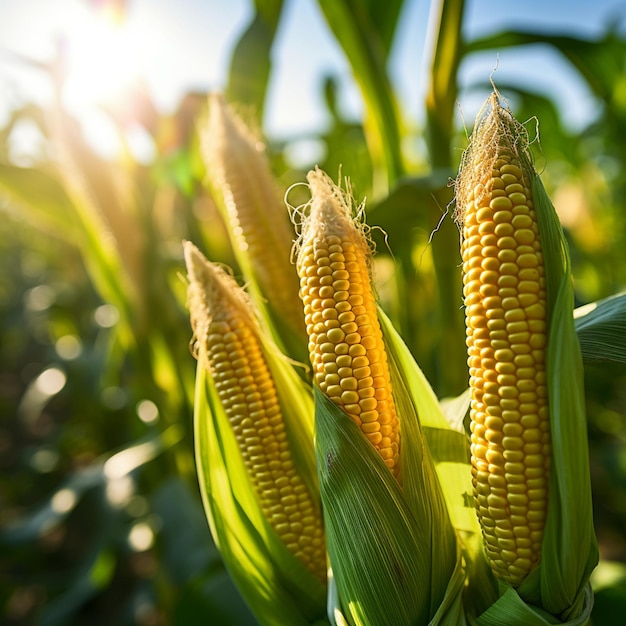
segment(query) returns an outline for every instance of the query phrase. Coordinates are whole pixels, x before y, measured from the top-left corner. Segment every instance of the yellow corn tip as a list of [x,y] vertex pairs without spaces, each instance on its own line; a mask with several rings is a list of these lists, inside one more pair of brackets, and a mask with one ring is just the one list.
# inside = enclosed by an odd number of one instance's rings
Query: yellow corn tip
[[492,97],[491,110],[476,130],[458,181],[462,191],[463,235],[462,252],[471,397],[471,457],[475,500],[489,562],[496,576],[514,585],[519,585],[539,561],[546,514],[551,447],[545,367],[546,331],[546,297],[542,248],[527,172],[531,163],[521,156],[517,124],[507,110],[501,108],[496,98]]
[[311,571],[323,581],[326,576],[326,549],[320,508],[314,501],[304,481],[294,465],[275,385],[263,353],[254,321],[246,306],[245,295],[233,279],[217,266],[210,264],[192,244],[186,243],[185,252],[190,281],[189,294],[192,322],[197,339],[206,349],[209,369],[222,405],[232,427],[264,515],[289,550]]
[[261,142],[255,137],[244,123],[230,108],[220,94],[211,94],[209,116],[206,131],[203,135],[203,153],[207,168],[207,175],[213,189],[221,195],[230,223],[230,230],[234,246],[248,255],[252,264],[252,268],[261,290],[275,309],[292,328],[303,331],[304,327],[302,309],[297,297],[298,285],[296,273],[290,261],[294,234],[288,211],[280,196]]
[[400,426],[393,399],[388,363],[373,293],[371,288],[368,262],[370,251],[363,232],[351,218],[351,210],[343,194],[323,172],[316,170],[307,175],[312,197],[310,214],[303,224],[301,240],[297,258],[297,267],[300,278],[300,296],[304,305],[305,321],[309,338],[309,353],[314,372],[314,381],[325,394],[351,417],[379,453],[397,479],[399,475]]

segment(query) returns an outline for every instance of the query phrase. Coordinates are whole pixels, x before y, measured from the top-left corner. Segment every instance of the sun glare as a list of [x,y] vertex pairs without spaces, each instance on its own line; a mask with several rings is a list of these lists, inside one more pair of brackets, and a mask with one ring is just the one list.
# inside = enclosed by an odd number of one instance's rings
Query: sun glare
[[130,22],[111,19],[108,14],[95,11],[85,7],[73,13],[71,24],[67,24],[64,40],[67,68],[67,77],[65,96],[68,105],[75,110],[82,110],[119,99],[140,76],[141,70],[141,47],[146,45],[145,35],[137,32]]

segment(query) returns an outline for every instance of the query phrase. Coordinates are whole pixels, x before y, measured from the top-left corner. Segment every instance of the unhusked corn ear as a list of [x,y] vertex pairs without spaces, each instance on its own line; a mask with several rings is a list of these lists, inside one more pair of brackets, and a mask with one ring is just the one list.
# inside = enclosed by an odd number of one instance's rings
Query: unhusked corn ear
[[[227,104],[221,94],[214,93],[210,96],[208,121],[202,137],[203,154],[206,165],[208,181],[218,204],[225,211],[233,246],[245,272],[250,271],[264,295],[281,317],[291,328],[304,333],[303,312],[297,297],[298,289],[297,276],[291,260],[294,232],[286,205],[279,193],[261,142]],[[250,260],[246,263],[241,261],[244,254]]]
[[317,169],[307,175],[312,197],[310,211],[303,224],[297,259],[297,268],[300,279],[300,296],[304,305],[305,321],[309,338],[309,353],[314,372],[314,383],[350,416],[379,453],[397,479],[400,471],[400,426],[393,399],[388,362],[370,281],[369,264],[370,249],[361,228],[352,218],[350,205],[342,192],[325,173]]
[[276,389],[258,337],[259,329],[250,311],[246,295],[233,278],[216,265],[208,262],[194,245],[186,241],[185,254],[189,278],[189,301],[192,324],[197,341],[206,348],[208,367],[224,410],[231,424],[264,515],[289,550],[322,581],[326,576],[326,551],[320,506],[313,498],[294,463]]
[[494,94],[490,99],[488,112],[477,124],[457,181],[457,211],[462,224],[462,257],[471,399],[471,458],[475,500],[489,562],[496,577],[518,586],[539,561],[547,509],[551,449],[545,361],[547,332],[545,272],[541,239],[530,187],[530,163],[524,131]]

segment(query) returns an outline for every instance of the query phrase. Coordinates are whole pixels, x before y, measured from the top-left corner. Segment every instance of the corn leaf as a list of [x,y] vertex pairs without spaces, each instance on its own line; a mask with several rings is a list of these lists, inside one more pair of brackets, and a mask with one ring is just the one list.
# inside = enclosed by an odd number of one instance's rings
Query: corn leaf
[[375,36],[375,44],[372,45],[380,46],[380,52],[386,61],[389,57],[394,41],[397,25],[404,6],[404,0],[392,0],[382,3],[377,0],[348,0],[345,3],[350,9],[358,22],[366,26],[370,34]]
[[592,40],[569,36],[520,30],[506,31],[475,40],[466,45],[464,52],[466,54],[488,50],[501,50],[508,47],[537,44],[552,46],[562,54],[579,72],[586,81],[593,93],[611,104],[612,96],[621,76],[623,76],[623,65],[620,61],[626,52],[626,45],[617,32],[611,30],[596,40]]
[[574,300],[569,257],[567,246],[558,218],[537,174],[532,176],[532,190],[541,233],[546,270],[546,283],[548,310],[548,346],[546,366],[552,442],[552,462],[550,474],[548,509],[540,565],[519,588],[519,595],[530,604],[540,606],[548,612],[565,620],[576,618],[589,608],[589,577],[598,560],[597,546],[593,526],[583,376],[583,366],[572,313]]
[[[464,0],[437,0],[431,3],[431,16],[433,50],[428,92],[426,96],[426,138],[432,167],[440,170],[450,167],[453,161],[452,143],[455,130],[454,117],[457,99],[457,76],[461,55]],[[457,244],[458,230],[452,220],[441,220],[437,227],[437,236],[432,238],[432,253],[437,285],[437,305],[435,313],[440,322],[439,327],[443,330],[437,341],[439,368],[438,376],[439,392],[444,395],[456,392],[466,381],[465,356],[464,352],[465,329],[462,309],[457,304],[462,298],[462,286],[458,276],[461,262]],[[444,184],[433,195],[437,208],[448,206],[452,199],[449,184]]]
[[259,123],[262,119],[266,92],[271,68],[271,50],[283,7],[283,0],[255,0],[256,11],[250,23],[238,42],[232,56],[227,91],[228,99],[234,102],[243,103],[252,107]]
[[440,405],[441,410],[452,429],[465,434],[466,432],[464,422],[467,416],[469,408],[471,396],[471,391],[469,387],[461,394],[455,398],[441,398]]
[[437,168],[450,167],[452,159],[452,136],[454,128],[453,117],[457,95],[457,77],[462,45],[461,29],[463,20],[464,0],[440,0],[432,3],[432,11],[437,18],[434,34],[434,47],[429,89],[426,100],[427,114],[427,138],[432,165]]
[[366,108],[365,130],[375,168],[379,176],[376,182],[380,187],[376,195],[383,195],[404,171],[400,141],[400,124],[397,104],[386,68],[386,61],[396,20],[402,4],[396,0],[383,4],[376,2],[356,2],[352,0],[317,0],[329,26],[350,62],[355,79],[360,89]]
[[326,589],[286,548],[264,517],[230,425],[220,403],[214,386],[201,361],[197,370],[195,409],[195,433],[196,459],[202,499],[213,536],[232,578],[260,623],[267,626],[290,624],[305,626],[314,623],[325,624]]
[[619,293],[602,300],[577,308],[574,312],[576,330],[580,344],[583,359],[585,363],[614,362],[626,363],[626,293]]
[[[0,198],[4,198],[8,204],[3,208],[10,215],[16,215],[29,222],[80,249],[89,274],[102,298],[116,306],[126,321],[132,316],[124,290],[125,284],[125,276],[119,264],[119,260],[115,251],[109,240],[73,201],[62,184],[51,174],[42,169],[18,167],[6,164],[0,164]],[[117,331],[124,334],[123,339],[126,344],[133,341],[121,326]]]

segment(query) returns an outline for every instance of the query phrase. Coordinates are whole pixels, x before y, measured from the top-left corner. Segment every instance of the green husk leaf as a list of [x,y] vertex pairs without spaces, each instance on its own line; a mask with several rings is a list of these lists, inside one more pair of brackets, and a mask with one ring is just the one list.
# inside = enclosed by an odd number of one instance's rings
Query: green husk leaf
[[471,390],[468,388],[458,396],[453,398],[442,398],[440,401],[440,407],[452,429],[464,434],[466,434],[464,422],[467,416],[469,408],[471,396]]
[[602,300],[579,307],[574,311],[575,325],[584,363],[594,363],[615,362],[626,363],[626,293],[619,293]]
[[195,438],[196,460],[203,503],[213,536],[231,576],[248,604],[261,624],[278,626],[286,624],[305,625],[315,623],[325,623],[326,589],[286,548],[264,517],[226,414],[223,410],[213,383],[203,364],[201,354],[196,378],[195,421]]
[[430,569],[421,565],[430,562],[430,541],[423,536],[424,520],[418,519],[408,505],[399,485],[379,455],[347,414],[315,387],[316,425],[316,448],[320,486],[323,504],[329,556],[334,575],[343,614],[350,625],[357,626],[394,624],[398,626],[428,624],[430,608]]
[[292,364],[278,350],[278,349],[264,333],[259,336],[272,377],[275,383],[294,461],[299,472],[312,494],[319,496],[319,485],[317,479],[317,469],[314,445],[314,407],[311,387],[298,376]]
[[469,620],[473,626],[509,626],[516,624],[527,626],[543,626],[557,624],[571,626],[584,626],[588,624],[593,606],[593,594],[589,584],[585,588],[583,609],[578,617],[562,622],[546,612],[525,602],[512,587],[507,584],[500,598],[476,620]]
[[[410,351],[384,312],[379,309],[379,315],[392,369],[392,381],[395,393],[402,380],[406,382],[406,389],[419,417],[419,422],[434,464],[450,521],[456,531],[465,565],[465,575],[472,583],[472,591],[465,600],[466,608],[476,614],[490,605],[497,597],[496,583],[483,555],[481,530],[475,512],[469,453],[469,442],[465,432],[458,427],[468,409],[469,397],[467,391],[447,403],[448,416],[444,411],[427,379],[414,359]],[[441,540],[443,533],[436,540]]]
[[[395,386],[405,384],[419,418],[419,425],[425,436],[437,471],[451,521],[456,530],[480,534],[480,529],[474,510],[474,504],[471,497],[472,487],[469,459],[469,445],[466,435],[451,427],[442,410],[435,393],[404,342],[384,312],[379,308],[379,316],[392,368],[392,382]],[[462,412],[468,410],[466,405]]]
[[465,577],[464,570],[461,559],[458,559],[454,570],[448,584],[445,595],[432,619],[429,621],[428,626],[466,626],[467,624],[463,602],[463,592]]
[[520,596],[532,604],[539,605],[552,614],[563,619],[573,619],[581,614],[586,597],[589,577],[598,560],[598,552],[593,523],[582,360],[572,313],[574,297],[568,248],[557,214],[532,164],[528,161],[526,169],[531,173],[531,185],[545,260],[548,318],[548,345],[546,365],[552,444],[552,464],[550,474],[548,509],[538,576],[529,576],[519,589]]
[[[350,624],[465,624],[462,597],[464,574],[459,557],[459,550],[439,479],[417,417],[424,413],[435,440],[439,434],[438,450],[441,454],[441,468],[445,479],[467,481],[470,477],[465,436],[452,430],[441,411],[434,393],[386,315],[378,309],[388,352],[395,401],[402,428],[401,460],[401,489],[375,450],[346,414],[316,389],[316,449],[330,558],[335,574],[339,606],[331,607],[340,611]],[[449,482],[445,488],[459,497],[463,509],[463,487]],[[461,525],[477,529],[476,516],[468,517],[463,513]],[[404,580],[407,571],[411,572],[412,580],[410,587]]]

